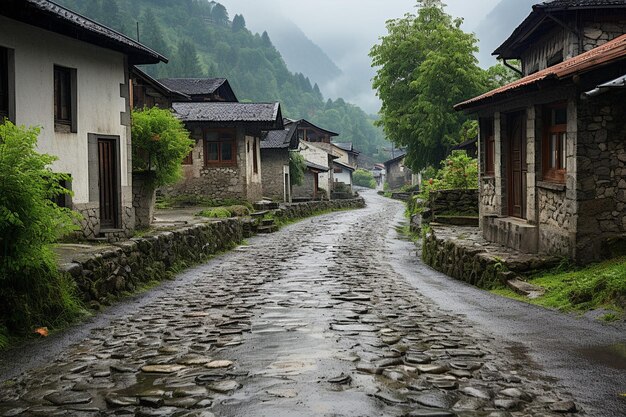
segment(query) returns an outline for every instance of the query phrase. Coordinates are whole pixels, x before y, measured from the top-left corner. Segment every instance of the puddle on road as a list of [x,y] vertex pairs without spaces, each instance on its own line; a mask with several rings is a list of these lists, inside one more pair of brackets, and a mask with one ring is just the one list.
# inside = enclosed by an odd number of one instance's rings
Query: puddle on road
[[613,368],[622,370],[626,369],[626,344],[622,343],[619,343],[607,346],[591,347],[579,350],[583,357],[597,363]]

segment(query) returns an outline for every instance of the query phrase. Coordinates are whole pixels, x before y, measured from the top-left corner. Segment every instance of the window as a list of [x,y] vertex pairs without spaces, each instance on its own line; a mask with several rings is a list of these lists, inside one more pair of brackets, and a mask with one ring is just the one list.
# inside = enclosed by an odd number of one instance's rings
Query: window
[[67,132],[76,132],[76,99],[75,76],[75,70],[58,66],[54,66],[54,114],[55,130]]
[[480,120],[481,137],[483,138],[485,148],[483,156],[484,158],[484,162],[482,167],[484,175],[493,176],[495,173],[495,147],[494,124],[494,118],[484,118]]
[[256,175],[258,172],[259,163],[258,158],[257,143],[256,139],[257,138],[253,139],[253,144],[252,148],[253,156],[253,171]]
[[221,130],[217,131],[205,131],[205,165],[234,165],[236,162],[236,153],[235,136],[233,130]]
[[9,68],[8,49],[0,47],[0,124],[3,119],[9,117],[9,72]]
[[567,112],[566,103],[560,103],[555,105],[547,106],[544,112],[544,121],[543,154],[543,179],[547,181],[560,182],[564,182],[567,165],[566,145],[567,141]]

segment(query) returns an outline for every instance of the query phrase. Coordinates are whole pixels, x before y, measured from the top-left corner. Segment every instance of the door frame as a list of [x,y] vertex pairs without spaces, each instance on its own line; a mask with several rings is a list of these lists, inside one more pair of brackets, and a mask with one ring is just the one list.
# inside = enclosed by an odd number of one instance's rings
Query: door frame
[[[88,133],[89,185],[89,201],[97,204],[98,210],[99,228],[104,230],[117,229],[121,228],[121,216],[122,194],[121,179],[122,175],[121,168],[120,136],[114,135],[105,135]],[[114,160],[115,165],[114,170],[114,200],[113,204],[114,214],[114,224],[111,226],[102,227],[101,220],[100,189],[100,172],[99,141],[105,140],[113,142]]]
[[[507,197],[507,215],[511,217],[527,219],[527,175],[528,171],[527,158],[527,134],[526,129],[527,125],[525,109],[512,112],[506,113],[506,138],[508,151],[507,154],[507,180],[505,180]],[[514,157],[512,131],[513,125],[511,122],[516,117],[520,117],[520,143],[519,174],[520,172],[519,184],[515,184],[514,175]],[[519,187],[520,197],[520,213],[515,213],[514,194],[515,187]]]

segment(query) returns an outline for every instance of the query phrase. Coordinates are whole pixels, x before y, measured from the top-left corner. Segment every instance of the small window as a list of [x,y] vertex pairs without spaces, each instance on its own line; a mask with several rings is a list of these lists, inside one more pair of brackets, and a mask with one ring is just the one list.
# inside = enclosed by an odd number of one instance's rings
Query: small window
[[494,123],[494,118],[485,118],[480,120],[481,135],[484,141],[484,158],[483,171],[485,175],[492,176],[495,174],[495,146]]
[[9,50],[5,48],[0,47],[0,123],[2,123],[4,118],[9,118]]
[[566,153],[567,145],[567,112],[566,103],[560,103],[555,105],[547,106],[544,112],[544,123],[543,154],[543,176],[545,181],[560,182],[564,182],[567,168],[567,157]]
[[76,132],[76,99],[75,76],[75,70],[58,66],[54,66],[54,114],[55,130],[59,131]]
[[235,154],[235,136],[233,131],[207,131],[205,134],[205,165],[233,165],[236,163]]

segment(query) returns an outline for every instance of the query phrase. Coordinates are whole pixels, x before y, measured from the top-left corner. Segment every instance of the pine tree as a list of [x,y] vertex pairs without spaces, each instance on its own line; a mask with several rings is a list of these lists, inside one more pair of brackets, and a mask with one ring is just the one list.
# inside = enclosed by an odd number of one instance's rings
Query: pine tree
[[229,18],[227,10],[223,5],[219,3],[215,3],[211,10],[211,18],[216,24],[225,26],[229,23]]
[[246,29],[246,23],[244,18],[243,15],[237,14],[236,14],[233,19],[232,25],[232,29],[234,32],[238,32]]
[[182,78],[189,77],[201,77],[205,76],[202,70],[194,44],[186,40],[181,40],[178,45],[177,53],[175,58],[174,69],[175,74],[170,74],[176,77]]

